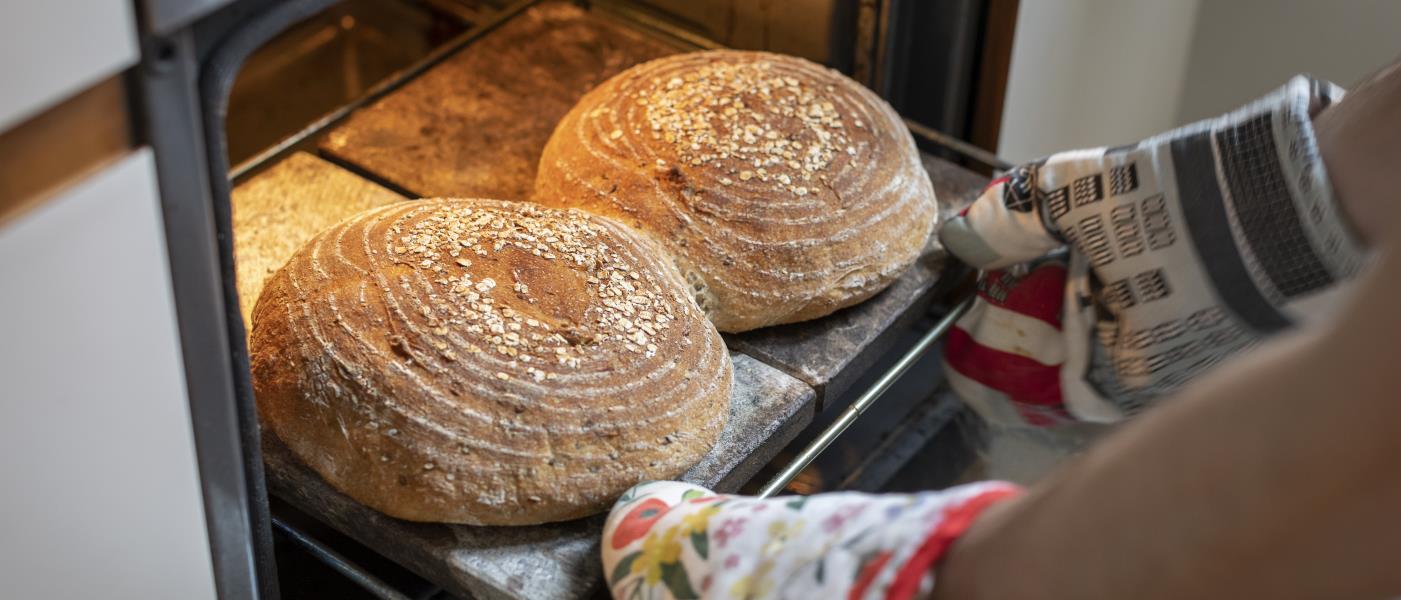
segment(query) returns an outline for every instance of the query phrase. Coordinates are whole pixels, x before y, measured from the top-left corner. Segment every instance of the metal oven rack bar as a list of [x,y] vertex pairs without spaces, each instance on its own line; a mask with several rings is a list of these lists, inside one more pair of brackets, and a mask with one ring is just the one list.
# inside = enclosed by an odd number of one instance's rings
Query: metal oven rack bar
[[972,296],[961,301],[945,315],[867,389],[856,399],[820,434],[785,467],[758,491],[757,495],[762,498],[772,497],[780,492],[840,436],[914,364],[937,342],[942,339],[955,322],[972,307]]
[[377,577],[371,574],[314,537],[279,518],[273,516],[272,521],[273,527],[323,563],[350,580],[377,598],[384,600],[414,600],[400,592]]
[[[229,181],[236,181],[269,165],[344,119],[355,111],[398,89],[434,66],[541,0],[521,0],[506,7],[437,49],[418,62],[377,85],[360,98],[327,114],[275,145],[229,170]],[[770,497],[780,492],[884,395],[912,366],[942,339],[952,326],[973,304],[971,296],[957,303],[865,390],[822,432],[760,489],[759,497]],[[329,567],[352,581],[371,595],[382,600],[411,600],[407,596],[298,527],[274,516],[273,527]],[[991,152],[905,118],[910,133],[925,147],[942,148],[998,171],[1007,170],[1011,165]],[[643,29],[648,29],[700,48],[719,48],[715,42],[679,29],[647,15],[599,2],[600,6]],[[422,597],[434,596],[432,591]]]

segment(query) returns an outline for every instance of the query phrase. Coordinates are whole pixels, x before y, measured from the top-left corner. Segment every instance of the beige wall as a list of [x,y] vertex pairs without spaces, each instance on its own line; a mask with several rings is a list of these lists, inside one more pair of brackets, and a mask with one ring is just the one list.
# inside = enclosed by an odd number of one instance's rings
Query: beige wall
[[1363,76],[1401,57],[1401,0],[1022,0],[998,152],[1011,161],[1023,161],[1061,150],[1129,142],[1191,121],[1223,113],[1282,84],[1291,75],[1305,71],[1349,87]]
[[1304,72],[1350,87],[1359,79],[1401,57],[1401,0],[1208,0],[1201,3],[1177,118],[1185,123],[1225,112],[1275,87],[1294,74]]
[[1023,161],[1061,150],[1128,142],[1171,127],[1175,121],[1198,0],[1023,0],[1020,5],[998,152],[1011,161]]

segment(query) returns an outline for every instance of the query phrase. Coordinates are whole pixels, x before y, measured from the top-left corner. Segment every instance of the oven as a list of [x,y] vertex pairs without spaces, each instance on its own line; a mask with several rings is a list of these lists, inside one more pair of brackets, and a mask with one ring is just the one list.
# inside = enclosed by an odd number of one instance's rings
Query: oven
[[[993,154],[1016,0],[590,0],[147,0],[140,3],[141,61],[131,77],[138,132],[154,153],[217,588],[220,597],[577,598],[602,594],[597,545],[602,517],[535,527],[473,527],[403,522],[381,515],[342,496],[258,429],[249,375],[246,321],[261,279],[278,266],[239,258],[247,248],[285,244],[296,221],[336,221],[348,208],[437,196],[525,198],[540,151],[557,121],[587,89],[634,64],[669,54],[719,47],[769,50],[803,56],[839,69],[883,95],[902,113],[922,152],[945,218],[967,205],[1001,163]],[[942,488],[967,475],[979,431],[942,383],[937,341],[960,312],[968,275],[931,240],[919,261],[887,290],[867,301],[822,319],[724,336],[737,370],[730,426],[716,450],[685,477],[720,490],[759,493]]]

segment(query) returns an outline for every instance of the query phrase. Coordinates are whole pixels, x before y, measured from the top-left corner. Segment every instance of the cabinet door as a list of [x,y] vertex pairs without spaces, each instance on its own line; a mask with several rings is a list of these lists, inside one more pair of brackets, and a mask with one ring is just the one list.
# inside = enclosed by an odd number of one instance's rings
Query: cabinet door
[[54,103],[72,95],[135,64],[138,54],[132,1],[128,0],[26,0],[0,2],[0,77],[0,131],[5,130]]
[[143,148],[0,228],[0,457],[0,581],[8,598],[214,598],[214,584],[164,237],[151,155]]

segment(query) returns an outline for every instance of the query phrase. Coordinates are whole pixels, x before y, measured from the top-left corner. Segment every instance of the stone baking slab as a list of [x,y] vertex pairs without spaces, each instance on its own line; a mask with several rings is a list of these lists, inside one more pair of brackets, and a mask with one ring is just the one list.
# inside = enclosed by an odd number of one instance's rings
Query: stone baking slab
[[[272,493],[371,548],[462,597],[543,600],[590,597],[603,588],[599,546],[604,515],[551,525],[520,527],[481,527],[407,522],[386,516],[343,496],[297,460],[268,430],[263,430],[267,480]],[[814,413],[813,392],[808,386],[748,356],[733,353],[734,377],[729,421],[715,449],[684,475],[682,479],[723,491],[735,491],[812,421]]]
[[683,50],[570,4],[549,2],[529,8],[400,89],[357,112],[322,138],[320,150],[354,165],[420,197],[481,197],[514,200],[527,200],[533,187],[538,160],[557,123],[587,91],[630,66]]
[[[818,412],[843,394],[894,342],[900,329],[906,327],[923,312],[938,294],[938,284],[948,259],[936,239],[931,238],[918,261],[887,289],[865,302],[817,320],[767,328],[726,336],[728,346],[778,368],[812,386],[817,394]],[[939,200],[941,221],[957,214],[972,202],[987,182],[986,178],[946,161],[926,154],[922,158]]]
[[308,153],[298,151],[239,185],[232,191],[232,211],[236,276],[241,308],[247,331],[251,332],[251,316],[253,308],[266,280],[277,270],[310,238],[353,214],[405,198],[383,187]]

